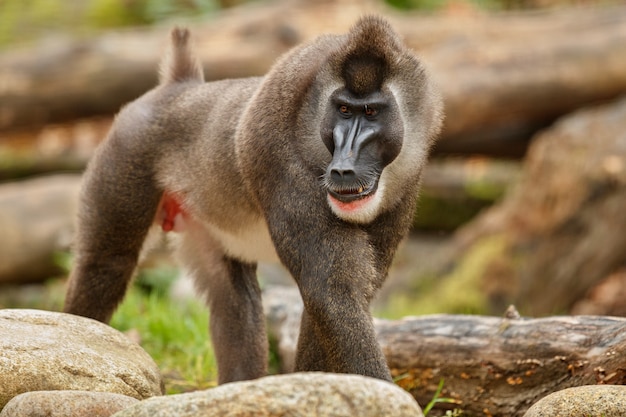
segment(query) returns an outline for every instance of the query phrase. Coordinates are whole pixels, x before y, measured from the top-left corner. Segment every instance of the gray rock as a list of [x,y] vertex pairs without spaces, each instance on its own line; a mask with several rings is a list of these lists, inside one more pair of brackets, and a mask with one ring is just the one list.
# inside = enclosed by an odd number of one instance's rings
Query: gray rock
[[4,406],[10,399],[23,392],[55,390],[75,390],[98,391],[117,393],[140,399],[162,394],[162,380],[157,366],[147,353],[121,333],[106,325],[93,320],[68,314],[33,310],[6,309],[0,311],[0,407]]
[[36,391],[21,394],[13,398],[0,413],[0,417],[108,417],[115,413],[139,402],[139,400],[124,395],[101,392],[79,391]]
[[570,388],[555,392],[543,398],[533,405],[526,413],[523,417],[623,417],[626,413],[626,386],[608,385],[590,385]]
[[303,302],[297,287],[293,286],[270,286],[263,291],[263,304],[267,327],[270,339],[276,341],[280,365],[280,371],[283,373],[293,372],[295,365],[295,356],[301,318],[303,311]]
[[420,417],[424,415],[411,395],[391,383],[361,376],[318,373],[297,373],[293,374],[266,377],[251,381],[225,384],[213,389],[185,394],[151,398],[115,414],[114,417],[198,417],[202,416],[257,417],[283,416],[296,417],[314,416],[319,417],[353,417],[407,416]]

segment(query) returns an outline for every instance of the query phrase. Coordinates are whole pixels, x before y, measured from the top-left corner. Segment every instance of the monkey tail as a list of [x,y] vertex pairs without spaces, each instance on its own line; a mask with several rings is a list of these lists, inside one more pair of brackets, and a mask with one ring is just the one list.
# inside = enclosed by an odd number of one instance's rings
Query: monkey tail
[[176,27],[171,32],[171,41],[169,50],[162,61],[160,66],[159,77],[160,84],[165,84],[188,81],[195,81],[204,82],[203,70],[200,62],[194,54],[190,44],[190,33],[188,29]]

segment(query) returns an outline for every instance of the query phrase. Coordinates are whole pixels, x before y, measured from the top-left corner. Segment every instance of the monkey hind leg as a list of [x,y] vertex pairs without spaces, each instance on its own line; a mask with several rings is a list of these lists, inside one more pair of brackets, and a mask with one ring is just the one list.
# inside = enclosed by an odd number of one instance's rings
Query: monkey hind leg
[[268,347],[261,298],[261,293],[256,276],[256,265],[245,264],[232,260],[226,260],[226,267],[228,271],[228,281],[214,286],[211,290],[213,295],[209,294],[210,320],[210,327],[212,339],[218,365],[218,382],[222,384],[228,382],[252,379],[267,375]]
[[218,384],[230,382],[259,378],[267,374],[268,346],[260,289],[256,275],[256,264],[241,262],[224,255],[221,248],[209,237],[197,231],[201,229],[193,225],[185,230],[183,243],[179,246],[178,255],[195,280],[197,289],[205,296],[210,312],[210,332],[218,369]]
[[88,317],[105,322],[109,321],[115,309],[123,298],[137,264],[140,251],[155,216],[161,194],[152,177],[149,161],[129,155],[120,155],[119,151],[107,143],[103,150],[96,155],[85,175],[79,207],[79,215],[74,247],[74,265],[70,275],[64,310],[69,313]]

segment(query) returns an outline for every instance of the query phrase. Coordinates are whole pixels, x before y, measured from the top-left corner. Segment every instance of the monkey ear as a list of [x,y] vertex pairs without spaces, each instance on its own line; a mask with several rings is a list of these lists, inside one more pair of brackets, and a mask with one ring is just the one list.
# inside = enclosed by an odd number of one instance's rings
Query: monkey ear
[[389,74],[393,64],[393,56],[401,53],[404,48],[391,26],[382,18],[375,16],[367,16],[360,19],[350,31],[347,36],[344,46],[330,57],[331,62],[336,65],[349,90],[357,95],[366,95],[381,88],[384,78]]

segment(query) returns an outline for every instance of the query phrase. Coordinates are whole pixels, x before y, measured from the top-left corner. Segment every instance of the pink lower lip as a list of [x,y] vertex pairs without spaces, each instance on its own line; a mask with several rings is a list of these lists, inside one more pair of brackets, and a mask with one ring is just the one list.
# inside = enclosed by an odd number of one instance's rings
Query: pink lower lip
[[342,211],[347,212],[353,212],[358,210],[364,206],[373,197],[374,193],[365,197],[348,203],[339,201],[330,194],[328,196],[333,205]]

